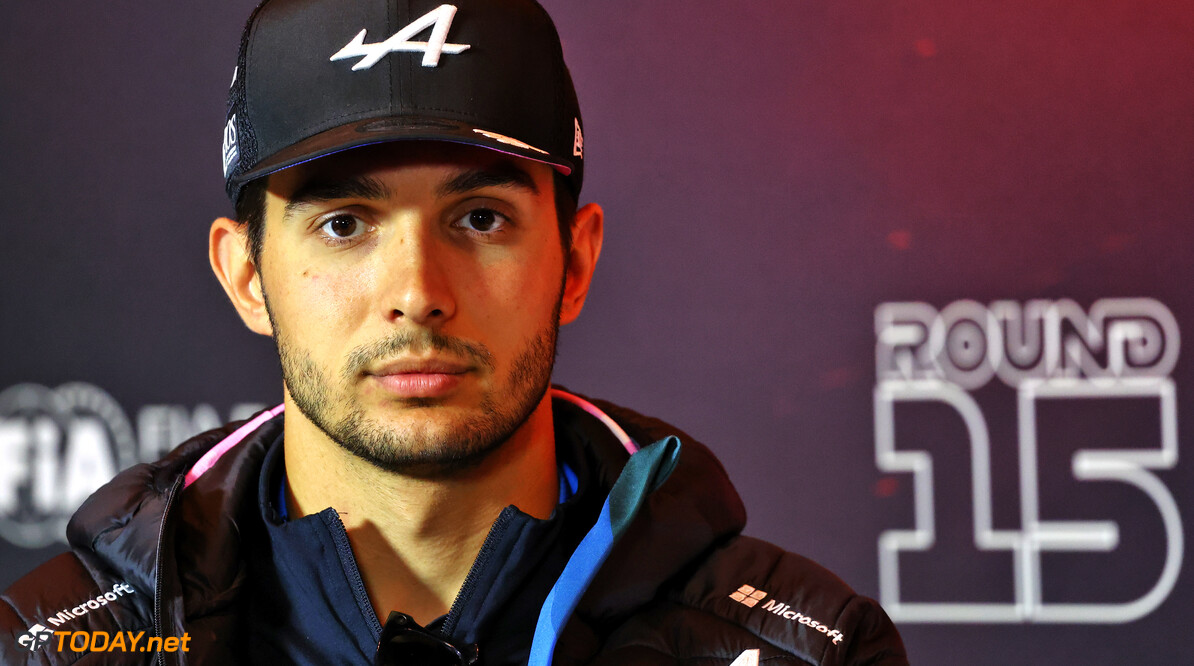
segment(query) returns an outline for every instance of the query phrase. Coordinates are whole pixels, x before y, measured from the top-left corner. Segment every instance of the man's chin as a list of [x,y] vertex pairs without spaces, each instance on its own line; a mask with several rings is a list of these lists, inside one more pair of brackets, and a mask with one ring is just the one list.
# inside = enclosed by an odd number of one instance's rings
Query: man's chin
[[342,421],[327,434],[342,448],[362,460],[383,471],[423,478],[440,478],[460,474],[476,468],[500,448],[526,422],[525,417],[515,423],[504,422],[481,410],[467,410],[449,405],[438,404],[426,407],[414,407],[371,419],[356,415]]
[[383,438],[360,438],[350,435],[337,439],[337,443],[345,450],[376,468],[386,472],[421,478],[443,478],[461,474],[478,467],[502,446],[505,440],[487,441],[446,441],[442,436],[412,437],[404,438],[402,442],[388,441]]

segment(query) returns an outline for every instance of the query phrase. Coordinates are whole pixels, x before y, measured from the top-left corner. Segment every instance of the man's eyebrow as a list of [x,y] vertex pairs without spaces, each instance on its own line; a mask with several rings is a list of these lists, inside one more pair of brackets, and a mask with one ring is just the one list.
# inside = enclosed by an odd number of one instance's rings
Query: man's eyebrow
[[505,162],[489,167],[466,170],[446,180],[438,186],[437,193],[441,197],[462,194],[489,187],[521,188],[537,196],[540,192],[534,178],[526,171],[512,163]]
[[324,202],[342,199],[382,200],[389,196],[388,188],[379,180],[366,175],[338,180],[332,180],[316,177],[297,189],[286,204],[283,217],[289,218],[298,209]]

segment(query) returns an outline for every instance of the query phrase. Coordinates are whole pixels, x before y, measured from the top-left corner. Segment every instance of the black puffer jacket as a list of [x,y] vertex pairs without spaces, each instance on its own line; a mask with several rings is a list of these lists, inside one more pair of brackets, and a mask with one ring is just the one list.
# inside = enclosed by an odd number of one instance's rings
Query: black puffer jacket
[[[746,514],[720,463],[704,446],[666,424],[605,403],[597,402],[638,443],[678,437],[681,454],[664,482],[645,496],[642,506],[599,569],[560,632],[553,663],[601,665],[885,664],[907,664],[899,634],[877,603],[854,592],[830,572],[803,557],[740,534]],[[0,604],[0,663],[93,664],[130,663],[235,664],[246,656],[242,593],[248,589],[240,526],[250,524],[263,455],[281,429],[281,417],[268,421],[225,454],[183,491],[184,477],[204,454],[234,430],[238,423],[191,439],[160,461],[127,469],[85,501],[67,528],[71,551],[46,563],[8,588]],[[30,652],[31,630],[39,625],[51,631],[145,632],[144,636],[189,636],[188,652],[57,652],[58,637]],[[581,441],[593,460],[598,482],[608,490],[626,467],[629,455],[597,419],[559,396],[553,403],[558,429]]]

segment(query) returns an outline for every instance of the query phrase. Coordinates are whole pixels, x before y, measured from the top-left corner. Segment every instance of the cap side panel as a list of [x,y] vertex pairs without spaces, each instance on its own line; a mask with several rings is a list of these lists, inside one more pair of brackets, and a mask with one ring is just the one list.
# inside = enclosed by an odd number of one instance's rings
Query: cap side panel
[[242,31],[235,69],[235,78],[230,89],[226,121],[232,124],[236,132],[237,157],[226,177],[226,191],[233,203],[237,203],[242,185],[238,182],[237,177],[257,162],[257,142],[251,115],[247,102],[249,69],[247,65],[247,55],[257,17],[270,0],[262,0],[252,12]]

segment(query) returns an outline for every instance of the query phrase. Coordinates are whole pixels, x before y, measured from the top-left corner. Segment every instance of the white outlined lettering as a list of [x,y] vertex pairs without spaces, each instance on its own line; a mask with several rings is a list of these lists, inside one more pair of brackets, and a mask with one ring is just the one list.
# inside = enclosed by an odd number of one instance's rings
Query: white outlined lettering
[[[987,308],[973,301],[958,301],[939,312],[925,303],[886,303],[875,312],[877,383],[874,393],[877,467],[886,472],[913,474],[914,530],[886,530],[879,538],[880,601],[896,622],[1059,623],[1121,623],[1136,620],[1154,611],[1172,592],[1180,570],[1184,547],[1181,518],[1175,498],[1153,471],[1174,468],[1178,459],[1176,386],[1169,376],[1180,352],[1180,335],[1174,314],[1153,298],[1096,300],[1088,315],[1072,301],[997,302]],[[1072,477],[1077,481],[1118,481],[1138,488],[1156,507],[1166,536],[1164,563],[1151,589],[1133,601],[1114,603],[1062,603],[1045,601],[1042,596],[1041,554],[1045,552],[1108,552],[1119,546],[1118,524],[1110,521],[1048,521],[1040,519],[1036,405],[1045,400],[1137,399],[1154,398],[1159,405],[1160,443],[1151,447],[1077,450],[1072,459]],[[928,451],[896,447],[894,406],[906,402],[936,402],[953,408],[965,424],[970,451],[973,535],[978,550],[1010,552],[1014,562],[1014,602],[948,603],[906,601],[901,594],[899,553],[930,550],[936,540],[933,461]],[[967,392],[986,385],[994,376],[1017,391],[1020,529],[994,529],[992,517],[991,454],[987,423],[978,402]]]

